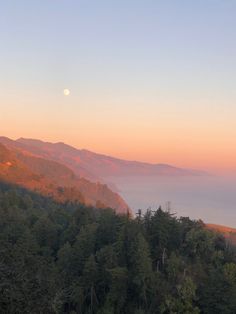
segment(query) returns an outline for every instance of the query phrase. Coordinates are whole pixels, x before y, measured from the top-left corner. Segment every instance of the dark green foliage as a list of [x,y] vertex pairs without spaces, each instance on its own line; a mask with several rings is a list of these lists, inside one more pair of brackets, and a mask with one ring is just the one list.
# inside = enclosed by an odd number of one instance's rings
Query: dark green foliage
[[59,204],[38,194],[4,184],[0,184],[0,313],[8,314],[27,313],[64,313],[133,314],[153,314],[157,313],[196,314],[200,313],[213,314],[236,314],[236,266],[235,251],[231,249],[222,236],[207,230],[202,222],[183,217],[179,219],[160,208],[153,212],[149,211],[135,219],[115,214],[112,210],[91,208],[75,203]]

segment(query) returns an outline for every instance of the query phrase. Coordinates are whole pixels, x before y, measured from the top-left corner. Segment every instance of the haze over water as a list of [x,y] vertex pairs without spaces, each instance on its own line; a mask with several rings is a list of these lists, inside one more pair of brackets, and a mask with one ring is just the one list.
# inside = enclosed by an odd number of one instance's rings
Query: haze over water
[[205,222],[218,224],[236,227],[236,177],[210,176],[189,177],[128,177],[112,178],[119,189],[120,193],[135,212],[140,208],[145,211],[148,207],[157,208],[160,204],[165,210],[167,201],[171,202],[171,211],[176,212],[177,216],[188,216],[195,219],[201,219]]

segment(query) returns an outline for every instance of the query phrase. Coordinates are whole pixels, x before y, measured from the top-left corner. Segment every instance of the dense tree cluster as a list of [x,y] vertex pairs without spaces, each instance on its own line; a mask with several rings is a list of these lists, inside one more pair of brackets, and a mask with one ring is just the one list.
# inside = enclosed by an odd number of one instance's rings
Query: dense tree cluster
[[100,210],[74,203],[59,204],[49,199],[20,188],[0,184],[0,313],[8,314],[17,313],[86,313],[110,314],[175,313],[187,314],[208,313],[225,314],[236,313],[236,262],[235,251],[226,242],[222,236],[207,230],[201,221],[193,221],[188,218],[177,218],[160,208],[155,211],[147,210],[144,215],[139,214],[135,219],[125,215],[117,215],[110,209]]

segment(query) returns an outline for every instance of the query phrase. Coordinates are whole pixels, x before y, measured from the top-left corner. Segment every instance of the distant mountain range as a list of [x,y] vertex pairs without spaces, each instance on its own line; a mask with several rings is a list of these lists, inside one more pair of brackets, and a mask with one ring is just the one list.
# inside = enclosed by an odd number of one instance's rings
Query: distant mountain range
[[13,148],[12,145],[10,148],[0,143],[0,180],[4,182],[16,184],[37,192],[45,196],[51,197],[59,202],[71,202],[75,201],[100,208],[110,207],[114,209],[119,213],[125,213],[130,210],[128,206],[122,198],[116,193],[109,189],[107,185],[91,182],[85,178],[79,177],[69,168],[67,166],[52,160],[45,159],[32,154],[25,150]]
[[0,137],[0,142],[10,147],[19,149],[37,156],[62,163],[74,171],[77,176],[84,177],[93,181],[106,181],[111,180],[111,177],[124,176],[197,176],[205,174],[203,171],[179,168],[164,164],[152,164],[143,162],[122,160],[117,158],[95,153],[84,149],[78,149],[63,143],[51,143],[33,139],[27,139],[21,138],[15,141],[5,137]]
[[179,168],[163,164],[152,164],[141,162],[124,160],[96,153],[82,149],[78,149],[63,143],[54,143],[44,142],[40,140],[20,138],[17,140],[12,140],[6,137],[0,137],[0,179],[19,184],[28,188],[37,190],[46,195],[51,195],[58,200],[63,201],[76,199],[87,204],[103,207],[108,206],[113,208],[118,212],[127,212],[128,206],[124,200],[115,192],[116,188],[112,181],[112,177],[125,176],[197,176],[205,174],[200,171]]

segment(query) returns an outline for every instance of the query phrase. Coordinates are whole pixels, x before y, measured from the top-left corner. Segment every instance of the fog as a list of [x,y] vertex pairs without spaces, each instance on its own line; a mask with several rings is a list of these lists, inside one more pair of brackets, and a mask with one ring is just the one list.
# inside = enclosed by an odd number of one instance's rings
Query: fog
[[202,219],[204,222],[213,223],[236,227],[236,177],[205,176],[195,177],[162,177],[129,177],[109,178],[118,188],[121,195],[126,201],[135,213],[140,208],[144,210],[150,207],[155,208],[160,205],[165,209],[167,202],[171,202],[171,212],[175,212],[179,216],[188,216],[195,219]]

